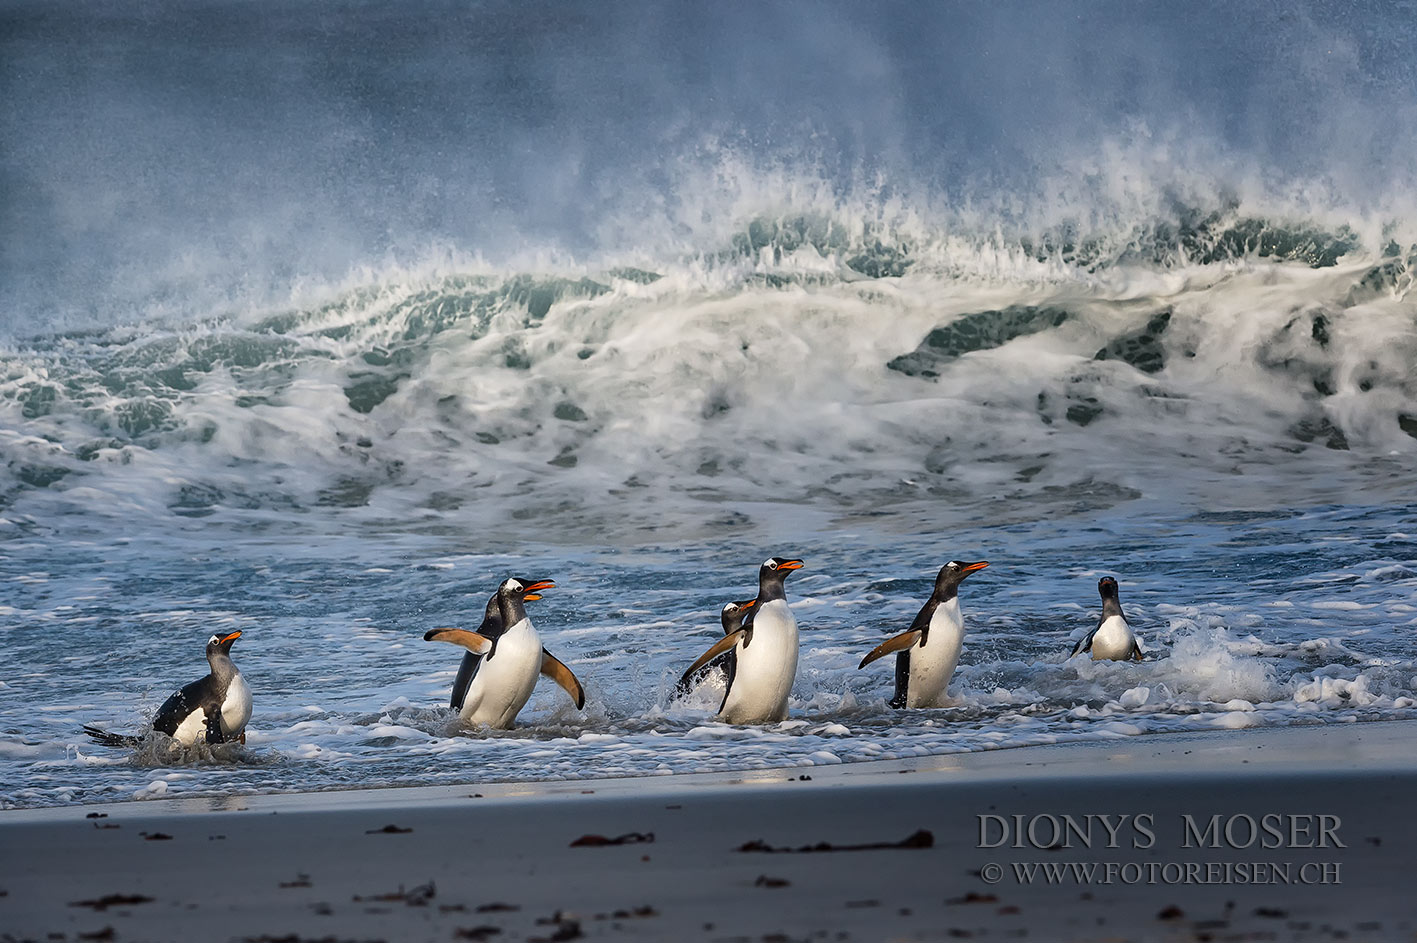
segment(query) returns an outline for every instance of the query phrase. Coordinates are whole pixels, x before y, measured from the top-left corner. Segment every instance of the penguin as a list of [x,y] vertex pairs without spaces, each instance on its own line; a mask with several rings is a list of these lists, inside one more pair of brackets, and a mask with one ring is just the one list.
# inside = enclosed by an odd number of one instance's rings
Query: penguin
[[[213,635],[206,644],[206,656],[211,670],[207,676],[186,685],[167,699],[159,708],[153,720],[153,729],[166,734],[180,744],[245,742],[245,727],[251,716],[252,700],[249,686],[230,658],[231,647],[243,633],[236,631],[223,635]],[[87,725],[83,730],[98,742],[108,745],[138,745],[143,738],[110,733]]]
[[1117,581],[1111,577],[1103,577],[1098,584],[1099,593],[1102,600],[1102,612],[1097,626],[1075,645],[1071,655],[1088,652],[1094,660],[1142,660],[1142,653],[1137,639],[1123,613],[1119,599]]
[[990,566],[987,561],[972,562],[950,561],[938,573],[932,594],[906,631],[880,644],[862,659],[857,670],[892,652],[896,652],[895,691],[889,703],[893,708],[912,708],[940,706],[959,659],[964,633],[957,592],[960,583],[972,573]]
[[[467,689],[482,662],[483,656],[473,651],[468,651],[464,655],[452,688],[450,706],[455,711],[460,712]],[[502,633],[503,627],[498,599],[498,592],[494,592],[489,598],[485,607],[483,620],[476,631],[480,635],[493,640]]]
[[[676,683],[675,696],[684,696],[695,686],[717,665],[722,665],[728,672],[728,662],[734,658],[734,653],[730,650],[703,664],[695,671],[688,672]],[[740,602],[729,602],[723,606],[720,616],[724,636],[730,635],[742,628],[750,609],[755,605],[757,599]]]
[[687,685],[695,672],[720,655],[729,654],[726,664],[727,685],[717,718],[729,724],[748,724],[778,722],[786,718],[788,698],[794,680],[798,656],[798,627],[786,601],[784,585],[787,574],[804,566],[802,560],[771,557],[759,569],[759,593],[753,604],[753,611],[741,627],[727,634],[704,653],[682,676],[679,685]]
[[569,694],[578,709],[584,708],[585,699],[583,688],[572,672],[542,646],[539,635],[526,614],[524,602],[542,598],[538,591],[554,587],[554,581],[510,578],[501,582],[496,595],[500,630],[493,637],[457,628],[434,628],[425,634],[424,641],[438,641],[461,645],[480,657],[463,692],[459,712],[463,722],[501,729],[510,728],[519,712],[529,699],[539,675],[550,677]]

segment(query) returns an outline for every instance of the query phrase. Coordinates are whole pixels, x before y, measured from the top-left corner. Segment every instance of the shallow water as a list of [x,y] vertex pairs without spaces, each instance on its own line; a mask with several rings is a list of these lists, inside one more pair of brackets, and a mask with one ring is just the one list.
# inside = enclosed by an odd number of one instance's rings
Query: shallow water
[[[1347,507],[1243,514],[1179,513],[1138,503],[1128,508],[1027,524],[956,528],[950,536],[796,531],[772,550],[803,555],[809,565],[787,584],[802,631],[802,656],[789,721],[757,729],[714,723],[719,689],[713,680],[682,702],[669,698],[675,678],[716,636],[720,601],[753,595],[756,565],[740,542],[599,549],[527,548],[515,555],[470,554],[463,539],[409,536],[208,539],[204,531],[102,542],[11,539],[5,546],[7,643],[3,651],[3,802],[12,806],[164,795],[610,776],[831,763],[1183,730],[1415,717],[1417,508]],[[547,645],[580,676],[589,697],[583,714],[544,680],[512,732],[465,731],[444,705],[461,650],[421,641],[428,626],[475,623],[493,580],[504,573],[554,577],[559,585],[529,607]],[[92,746],[78,732],[84,722],[135,730],[176,684],[197,676],[207,633],[240,627],[234,657],[253,686],[256,706],[247,745],[170,754],[162,743],[136,751]],[[990,559],[994,565],[966,581],[961,595],[970,631],[950,708],[902,713],[889,709],[890,662],[856,670],[862,653],[909,623],[944,555]],[[1105,572],[1121,576],[1123,602],[1151,657],[1139,664],[1067,659],[1071,639],[1096,622],[1095,580]]]

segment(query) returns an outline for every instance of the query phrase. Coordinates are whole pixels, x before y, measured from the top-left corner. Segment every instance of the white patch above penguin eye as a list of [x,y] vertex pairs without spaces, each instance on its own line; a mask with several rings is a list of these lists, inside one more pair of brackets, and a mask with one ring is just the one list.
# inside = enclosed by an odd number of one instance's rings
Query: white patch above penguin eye
[[768,568],[773,570],[777,569],[778,565],[775,558],[770,558],[765,561],[763,565]]
[[513,578],[510,578],[505,581],[504,585],[510,592],[518,592],[523,589],[523,585],[517,580]]
[[220,642],[220,638],[216,634],[210,637],[208,644],[217,644]]
[[951,561],[946,564],[947,568],[954,570],[960,569],[962,565],[959,561]]

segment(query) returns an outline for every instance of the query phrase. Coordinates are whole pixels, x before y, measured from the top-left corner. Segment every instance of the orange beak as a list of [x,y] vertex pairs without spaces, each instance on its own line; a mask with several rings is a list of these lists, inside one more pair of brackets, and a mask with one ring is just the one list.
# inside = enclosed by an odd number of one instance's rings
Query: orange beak
[[221,644],[225,644],[239,638],[242,634],[242,632],[238,630],[225,636],[220,639]]
[[979,562],[973,563],[966,565],[963,569],[964,572],[971,572],[985,568],[991,565],[986,561],[981,561]]
[[538,600],[542,598],[538,591],[555,587],[554,581],[550,580],[538,580],[527,587],[523,599],[530,601]]
[[794,559],[795,560],[789,560],[778,565],[780,570],[793,570],[802,568],[804,565],[802,561]]
[[746,609],[751,608],[756,605],[757,600],[756,598],[743,602],[734,603],[741,609]]

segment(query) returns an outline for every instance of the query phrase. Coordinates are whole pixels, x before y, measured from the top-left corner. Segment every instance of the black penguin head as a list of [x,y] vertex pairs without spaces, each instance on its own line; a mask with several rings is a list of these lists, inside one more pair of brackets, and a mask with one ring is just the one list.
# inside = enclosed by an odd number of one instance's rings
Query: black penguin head
[[556,586],[553,580],[533,580],[522,578],[507,578],[499,587],[498,596],[519,601],[528,601],[541,599],[540,591]]
[[209,658],[213,655],[218,653],[229,655],[232,645],[243,634],[239,630],[225,634],[218,634],[211,636],[206,646],[206,651]]
[[744,619],[750,609],[756,604],[757,599],[741,602],[728,602],[721,611],[721,621],[726,635],[742,627]]
[[794,559],[775,557],[771,557],[763,563],[760,569],[760,580],[775,579],[779,581],[784,580],[791,571],[802,568],[805,564],[799,559]]
[[1103,600],[1118,598],[1118,584],[1115,578],[1109,576],[1101,578],[1098,584],[1098,588],[1100,596]]
[[938,573],[936,581],[936,591],[956,587],[969,575],[990,565],[987,561],[967,562],[954,560],[945,564]]

